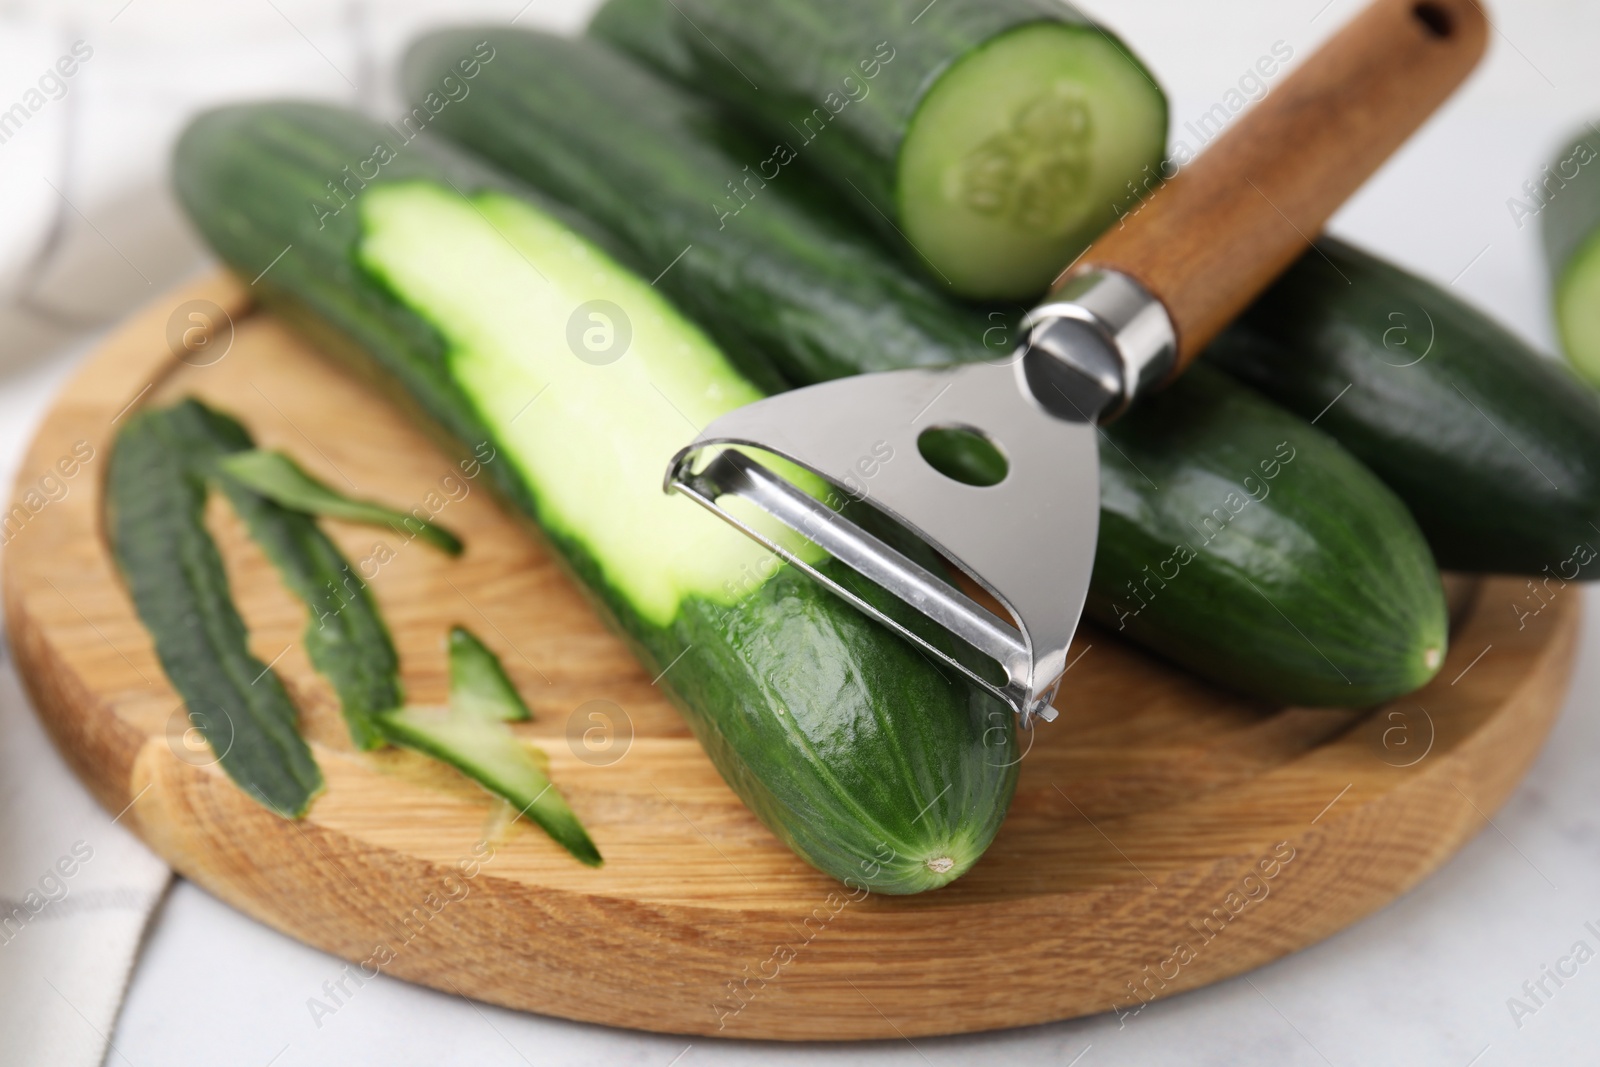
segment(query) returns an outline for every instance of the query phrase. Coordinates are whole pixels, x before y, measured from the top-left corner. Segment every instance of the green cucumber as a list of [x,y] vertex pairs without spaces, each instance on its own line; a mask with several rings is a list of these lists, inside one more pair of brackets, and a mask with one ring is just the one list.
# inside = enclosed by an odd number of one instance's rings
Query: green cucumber
[[277,674],[249,652],[247,630],[233,603],[222,559],[203,522],[209,482],[194,460],[212,452],[219,431],[231,434],[237,427],[192,401],[173,408],[135,413],[118,433],[111,460],[107,486],[108,527],[113,552],[139,615],[150,634],[164,671],[184,700],[189,720],[208,742],[225,772],[249,795],[274,812],[292,818],[302,817],[325,784],[308,746],[298,731],[297,712]]
[[1173,386],[1144,400],[1108,430],[1101,465],[1102,530],[1087,610],[1092,617],[1207,677],[1219,662],[1242,671],[1240,648],[1248,651],[1251,693],[1286,703],[1356,706],[1378,703],[1423,686],[1442,666],[1448,639],[1448,620],[1441,582],[1431,556],[1402,502],[1325,434],[1211,367],[1193,366]]
[[291,458],[279,451],[251,450],[230,455],[220,461],[224,471],[235,480],[283,507],[319,516],[335,518],[351,522],[388,527],[408,537],[416,537],[452,556],[459,556],[464,548],[458,538],[440,526],[374,502],[353,499],[312,477]]
[[[1159,166],[1167,132],[1167,100],[1143,64],[1115,37],[1065,3],[1039,0],[768,0],[755,16],[746,0],[612,0],[596,16],[588,32],[718,100],[839,185],[838,195],[903,246],[956,294],[979,298],[1026,298],[1037,294],[1131,203],[1144,169]],[[805,182],[805,178],[727,174],[732,207],[770,181]]]
[[[500,459],[484,466],[507,501],[529,519],[679,705],[724,778],[781,840],[822,871],[884,893],[915,892],[945,884],[971,867],[993,838],[1015,787],[1017,747],[1012,715],[979,687],[944,675],[911,646],[679,496],[661,493],[667,458],[711,418],[760,394],[714,344],[650,287],[581,233],[587,226],[447,147],[329,107],[287,102],[219,109],[197,118],[179,140],[174,163],[178,198],[223,261],[252,276],[284,253],[255,286],[263,301],[310,328],[333,354],[358,358],[463,450],[487,442]],[[612,332],[601,353],[586,339],[599,317]]]
[[[803,384],[853,373],[1008,356],[1015,338],[1011,315],[972,309],[947,299],[794,187],[775,182],[725,223],[710,209],[727,177],[760,160],[764,150],[726,128],[711,107],[596,44],[528,32],[482,30],[435,33],[414,44],[402,67],[405,83],[414,93],[435,82],[468,43],[488,37],[497,53],[466,99],[439,116],[436,128],[604,226],[626,255],[727,346],[763,351],[790,381]],[[1127,465],[1126,456],[1158,453],[1175,439],[1154,419],[1129,419],[1111,427],[1102,453],[1103,525],[1117,535],[1102,535],[1089,617],[1190,666],[1206,678],[1255,695],[1298,703],[1365,703],[1404,693],[1431,677],[1443,650],[1445,609],[1437,574],[1415,526],[1386,489],[1326,438],[1215,375],[1205,383],[1178,382],[1170,402],[1246,414],[1276,428],[1264,448],[1260,428],[1200,413],[1183,422],[1181,452],[1159,461],[1172,476],[1148,480]],[[1150,609],[1129,620],[1147,574],[1173,555],[1177,541],[1200,541],[1186,524],[1202,525],[1231,493],[1247,493],[1283,441],[1301,457],[1241,526],[1195,547],[1196,558]],[[972,454],[951,437],[927,457],[943,469],[965,469],[979,484],[996,476],[995,458]],[[1356,538],[1339,510],[1375,517]],[[1322,646],[1339,652],[1336,664],[1313,651]],[[1273,625],[1284,641],[1261,636]],[[1263,605],[1262,590],[1284,614]]]
[[[796,202],[799,183],[774,183],[736,216],[719,207],[726,182],[759,165],[770,149],[721,129],[709,105],[664,82],[600,43],[497,28],[470,28],[427,35],[414,43],[402,67],[407,92],[421,99],[474,41],[490,40],[496,57],[475,79],[469,97],[437,115],[431,127],[578,210],[613,236],[630,264],[712,332],[724,350],[750,364],[781,351],[780,386],[912,365],[945,365],[965,359],[974,336],[992,341],[994,356],[1008,354],[1010,331],[1002,315],[992,321],[947,301],[895,261],[850,219],[831,219]],[[771,365],[750,372],[774,380]]]
[[1553,569],[1572,580],[1571,563],[1600,533],[1600,401],[1565,368],[1535,352],[1503,327],[1443,289],[1338,240],[1325,237],[1209,349],[1206,357],[1329,433],[1393,488],[1414,514],[1441,566],[1458,570],[1538,575]]
[[476,636],[460,626],[452,627],[448,638],[451,711],[462,714],[472,714],[495,720],[508,722],[532,720],[532,714],[507,675],[501,662]]
[[1508,203],[1519,229],[1530,214],[1539,213],[1546,257],[1554,284],[1554,304],[1558,330],[1564,350],[1574,366],[1590,383],[1600,387],[1600,132],[1592,123],[1546,168],[1540,186],[1530,191],[1531,204],[1514,198]]
[[550,780],[544,758],[515,737],[503,722],[446,708],[409,707],[380,717],[381,726],[393,742],[420,752],[456,768],[493,794],[506,798],[521,814],[530,817],[556,841],[587,866],[600,867],[603,859],[589,835]]

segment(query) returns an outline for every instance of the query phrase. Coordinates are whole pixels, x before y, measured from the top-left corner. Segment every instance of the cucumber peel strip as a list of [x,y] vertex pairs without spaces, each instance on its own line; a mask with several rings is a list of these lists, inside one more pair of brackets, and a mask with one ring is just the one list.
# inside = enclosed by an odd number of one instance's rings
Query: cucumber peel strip
[[309,514],[283,506],[233,476],[224,464],[228,457],[255,449],[248,431],[238,421],[191,398],[145,416],[166,425],[176,461],[204,484],[219,488],[284,582],[311,614],[303,637],[306,652],[316,670],[328,679],[337,695],[353,744],[364,751],[383,746],[386,738],[373,721],[373,716],[404,704],[397,654],[390,636],[365,583],[357,577],[342,554]]
[[215,445],[213,420],[221,418],[193,401],[186,401],[173,408],[143,412],[130,419],[117,436],[108,477],[108,524],[113,552],[140,617],[151,636],[164,671],[184,701],[190,723],[206,738],[223,770],[252,798],[283,817],[302,818],[326,783],[297,725],[297,712],[276,672],[249,653],[247,629],[233,602],[221,556],[203,521],[209,487],[195,460]]
[[288,509],[366,525],[388,527],[409,537],[413,535],[454,558],[463,552],[462,542],[448,530],[438,525],[375,502],[351,498],[311,476],[290,457],[280,451],[250,450],[228,455],[219,461],[224,472],[254,492]]
[[366,584],[357,577],[340,551],[308,514],[281,506],[238,482],[218,467],[216,482],[290,591],[305,605],[310,616],[302,639],[313,666],[329,680],[337,695],[352,742],[362,751],[381,747],[386,739],[374,723],[374,716],[402,705],[405,699],[398,675],[398,655]]
[[[354,741],[364,749],[390,740],[454,767],[528,816],[583,864],[601,866],[599,849],[549,779],[547,755],[519,741],[505,723],[532,718],[497,657],[475,636],[458,625],[449,634],[450,709],[402,707],[397,660],[391,640],[363,584],[330,612],[323,610],[348,565],[311,516],[260,493],[233,473],[229,458],[275,454],[250,451],[249,434],[238,422],[190,398],[170,408],[141,412],[118,433],[108,488],[113,549],[164,669],[186,702],[190,722],[205,736],[226,773],[247,793],[278,815],[300,819],[326,783],[298,726],[298,714],[278,675],[249,652],[247,629],[233,601],[220,553],[203,520],[210,486],[219,487],[284,580],[315,615],[305,637],[313,663],[336,685]],[[326,627],[329,613],[342,622]]]
[[501,662],[474,634],[460,626],[454,626],[448,637],[450,685],[449,705],[452,711],[464,714],[475,714],[493,721],[513,722],[532,720],[532,713],[510,680]]
[[452,628],[449,640],[450,677],[449,708],[409,707],[378,716],[377,723],[394,742],[452,766],[486,790],[509,801],[521,816],[526,814],[581,863],[597,868],[604,861],[585,828],[549,779],[547,754],[517,738],[506,723],[531,719],[531,714],[511,683],[499,659],[470,632],[459,626]]

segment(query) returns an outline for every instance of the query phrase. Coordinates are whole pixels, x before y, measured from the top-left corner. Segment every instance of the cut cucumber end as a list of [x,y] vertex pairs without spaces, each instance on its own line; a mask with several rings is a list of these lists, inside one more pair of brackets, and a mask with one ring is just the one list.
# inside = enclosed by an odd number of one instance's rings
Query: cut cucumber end
[[1109,37],[1093,27],[1043,21],[1001,35],[956,63],[934,83],[919,104],[900,150],[897,181],[900,216],[909,242],[956,294],[987,300],[1036,296],[1098,234],[1134,207],[1148,168],[1157,174],[1167,132],[1166,99],[1142,66]]
[[1556,292],[1556,316],[1563,349],[1575,370],[1588,382],[1600,388],[1600,234],[1589,239],[1572,257],[1564,271]]

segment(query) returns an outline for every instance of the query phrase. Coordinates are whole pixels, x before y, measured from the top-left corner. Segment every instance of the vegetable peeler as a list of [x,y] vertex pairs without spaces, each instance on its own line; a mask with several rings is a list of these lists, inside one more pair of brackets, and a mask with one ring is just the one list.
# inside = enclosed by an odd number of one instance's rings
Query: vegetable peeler
[[[1049,721],[1089,586],[1099,528],[1099,427],[1181,372],[1211,340],[1307,248],[1332,213],[1463,81],[1483,53],[1489,23],[1475,0],[1376,0],[1225,131],[1208,151],[1186,166],[1165,162],[1147,198],[1131,213],[1107,208],[1112,227],[1061,274],[1048,298],[1024,318],[1020,343],[1008,360],[886,372],[823,383],[757,401],[717,419],[674,457],[665,477],[665,491],[683,493],[742,530],[846,600],[1007,702],[1027,727],[1037,717]],[[729,496],[749,501],[998,666],[999,674],[984,671],[890,614],[725,508]],[[1009,619],[794,482],[747,449],[778,457],[811,472],[922,541],[996,601]],[[995,484],[970,484],[938,470],[918,446],[932,429],[977,435],[1005,457],[1005,474]]]

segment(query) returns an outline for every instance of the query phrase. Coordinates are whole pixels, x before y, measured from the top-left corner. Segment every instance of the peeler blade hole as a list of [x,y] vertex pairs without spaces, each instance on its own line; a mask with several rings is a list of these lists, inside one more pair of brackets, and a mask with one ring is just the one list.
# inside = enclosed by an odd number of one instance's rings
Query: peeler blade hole
[[927,428],[919,436],[917,442],[919,454],[937,471],[956,482],[980,488],[993,486],[1003,482],[1009,472],[1009,462],[997,444],[985,433],[969,426],[944,425]]

